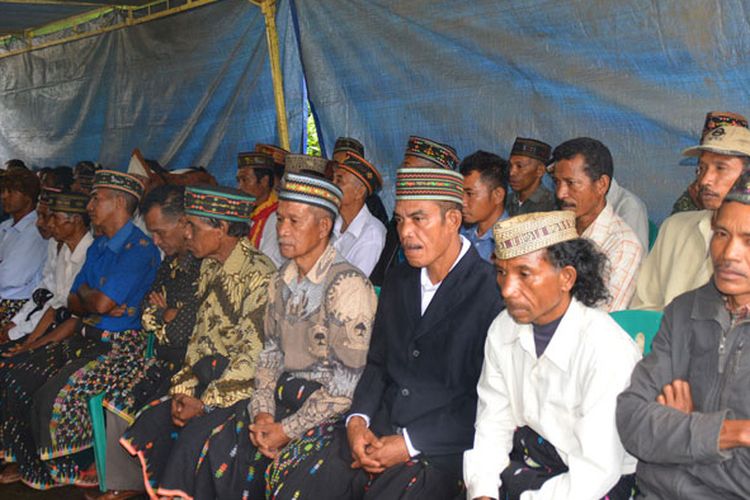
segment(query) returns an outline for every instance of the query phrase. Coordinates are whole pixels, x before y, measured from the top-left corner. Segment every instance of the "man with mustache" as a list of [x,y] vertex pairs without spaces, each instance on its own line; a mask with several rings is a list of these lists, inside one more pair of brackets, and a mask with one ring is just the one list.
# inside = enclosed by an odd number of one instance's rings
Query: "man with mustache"
[[637,346],[609,316],[595,307],[608,296],[602,272],[605,258],[590,240],[578,237],[575,216],[569,210],[521,215],[495,225],[497,279],[508,308],[493,322],[488,333],[483,371],[478,384],[479,400],[473,449],[465,453],[464,476],[470,499],[516,499],[520,498],[596,500],[602,498],[625,500],[630,498],[634,481],[635,460],[625,453],[614,424],[616,397],[627,385],[633,367],[640,357]]
[[750,387],[747,382],[750,375],[750,349],[744,348],[750,336],[750,174],[746,170],[726,197],[714,217],[710,253],[713,269],[712,279],[702,287],[679,296],[667,306],[661,327],[652,345],[652,352],[637,365],[632,375],[630,387],[618,397],[617,424],[625,448],[638,458],[637,483],[644,499],[678,498],[688,500],[748,498],[750,490]]
[[513,145],[509,159],[509,185],[513,191],[506,201],[506,209],[511,216],[527,213],[548,211],[557,209],[557,203],[554,195],[542,185],[542,179],[546,172],[546,166],[550,158],[551,146],[539,140],[528,138],[517,137]]
[[720,126],[706,134],[699,145],[687,149],[682,153],[687,156],[698,156],[698,173],[699,197],[705,210],[683,212],[671,216],[663,222],[653,248],[644,262],[637,279],[636,289],[631,308],[661,310],[676,297],[685,292],[696,289],[706,283],[712,275],[712,267],[708,249],[711,236],[711,219],[723,200],[744,169],[750,167],[750,130],[740,126]]
[[613,176],[613,161],[609,149],[598,140],[583,137],[569,140],[557,146],[553,152],[554,165],[552,174],[556,187],[556,195],[562,209],[574,211],[576,219],[576,228],[580,236],[592,240],[607,257],[608,267],[605,275],[610,299],[604,306],[605,310],[612,311],[626,309],[635,290],[635,279],[643,255],[644,249],[638,237],[622,218],[616,214],[606,198]]

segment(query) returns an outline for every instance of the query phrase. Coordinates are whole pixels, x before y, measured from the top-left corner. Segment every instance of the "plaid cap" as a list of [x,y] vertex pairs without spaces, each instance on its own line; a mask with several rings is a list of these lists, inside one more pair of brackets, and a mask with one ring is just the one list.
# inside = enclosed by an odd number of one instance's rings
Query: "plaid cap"
[[304,203],[326,209],[333,213],[334,216],[338,215],[343,195],[341,191],[336,185],[325,179],[311,175],[301,174],[287,173],[284,177],[278,196],[280,200]]
[[454,148],[446,144],[443,144],[433,140],[417,136],[411,136],[408,141],[405,153],[405,157],[410,156],[423,159],[432,163],[437,167],[455,171],[459,162],[457,154]]
[[575,222],[575,214],[571,211],[552,211],[548,212],[538,212],[519,215],[496,223],[493,227],[493,234],[495,242],[495,256],[499,259],[504,260],[509,259],[530,253],[564,241],[572,240],[578,238]]
[[366,187],[369,195],[376,191],[381,187],[383,182],[380,174],[375,167],[361,156],[355,153],[348,151],[344,151],[345,157],[342,162],[337,163],[337,166],[349,172],[359,179]]
[[261,152],[242,152],[238,154],[238,168],[258,168],[273,169],[275,165],[273,158],[269,154]]
[[99,188],[104,188],[121,191],[125,192],[134,196],[140,200],[144,193],[145,187],[144,182],[136,176],[118,171],[108,170],[100,170],[95,173],[92,189],[92,192]]
[[53,192],[49,194],[49,210],[52,212],[60,212],[72,214],[83,214],[87,212],[86,207],[90,198],[86,194],[73,192],[64,193],[62,192]]
[[186,214],[219,219],[228,221],[249,223],[251,215],[255,205],[255,198],[233,188],[218,186],[186,186],[185,191],[184,206]]
[[397,171],[396,178],[396,200],[421,200],[454,202],[463,205],[463,196],[464,192],[463,183],[463,175],[452,170],[439,168],[418,168],[402,168]]
[[272,157],[277,167],[281,167],[283,169],[285,165],[285,161],[286,155],[290,153],[281,147],[269,144],[259,143],[255,147],[255,151],[268,154]]

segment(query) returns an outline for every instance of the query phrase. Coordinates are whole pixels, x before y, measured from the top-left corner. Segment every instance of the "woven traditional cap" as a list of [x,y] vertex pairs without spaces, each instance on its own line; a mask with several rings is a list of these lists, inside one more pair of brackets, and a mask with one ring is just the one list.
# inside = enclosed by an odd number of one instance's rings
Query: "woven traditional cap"
[[724,202],[733,201],[742,203],[746,205],[750,205],[750,170],[745,170],[740,176],[724,199]]
[[336,165],[349,172],[358,178],[367,188],[369,195],[378,190],[382,185],[382,177],[376,168],[370,163],[358,154],[346,150],[344,160]]
[[719,111],[713,111],[708,113],[707,113],[701,136],[702,139],[711,131],[716,128],[724,126],[736,126],[748,128],[748,120],[742,115],[736,113]]
[[261,152],[242,152],[238,154],[238,168],[254,168],[273,169],[275,165],[273,159],[269,154]]
[[60,212],[74,214],[83,214],[87,212],[86,207],[90,197],[82,193],[72,193],[54,192],[49,194],[49,210],[52,212]]
[[459,162],[458,157],[454,148],[448,145],[429,139],[417,136],[411,136],[408,141],[404,157],[411,156],[427,160],[431,162],[437,167],[451,170],[455,170]]
[[277,167],[283,168],[285,165],[285,160],[286,156],[289,152],[281,147],[269,144],[258,143],[255,147],[255,151],[265,153],[272,157]]
[[324,176],[326,171],[326,166],[329,161],[325,158],[300,154],[291,154],[291,153],[286,156],[286,163],[285,172],[297,174],[308,172],[313,172]]
[[550,145],[539,140],[528,138],[517,137],[514,143],[510,154],[511,156],[515,155],[528,157],[539,161],[545,164],[549,163],[552,149]]
[[255,198],[233,188],[218,186],[186,186],[184,204],[186,214],[204,217],[209,217],[228,221],[249,223],[251,214],[255,205]]
[[415,167],[417,168],[402,168],[397,171],[396,180],[396,200],[420,200],[453,202],[463,205],[463,176],[459,173],[448,169]]
[[50,193],[56,193],[61,192],[61,189],[52,187],[45,186],[47,187],[42,187],[39,196],[38,202],[38,206],[45,206],[49,207],[50,201]]
[[747,128],[736,126],[722,126],[714,129],[705,136],[701,141],[700,145],[685,149],[682,155],[689,156],[699,156],[703,151],[707,151],[730,156],[750,156],[750,132]]
[[360,157],[364,157],[364,147],[361,142],[356,139],[348,137],[340,137],[336,139],[333,154],[335,155],[338,153],[351,152],[356,154],[360,156]]
[[145,187],[143,181],[137,177],[133,175],[121,172],[110,170],[100,170],[95,173],[92,192],[99,188],[104,188],[122,191],[130,194],[134,196],[139,200],[143,195]]
[[337,186],[329,181],[312,175],[287,173],[284,178],[278,196],[280,200],[298,202],[323,208],[337,215],[340,207],[343,194]]
[[550,212],[538,212],[519,215],[496,223],[493,228],[493,232],[495,243],[495,254],[498,259],[505,260],[527,254],[550,246],[558,243],[578,238],[575,222],[575,214],[571,211],[552,211]]

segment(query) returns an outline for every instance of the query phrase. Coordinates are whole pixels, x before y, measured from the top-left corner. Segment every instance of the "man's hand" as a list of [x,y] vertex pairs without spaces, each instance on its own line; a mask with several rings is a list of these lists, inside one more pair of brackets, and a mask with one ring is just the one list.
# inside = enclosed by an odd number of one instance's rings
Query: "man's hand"
[[375,473],[379,473],[385,470],[378,461],[371,457],[370,453],[383,447],[383,444],[366,425],[366,421],[362,417],[354,416],[349,422],[347,426],[347,435],[353,461],[351,465],[352,468],[362,468],[368,472]]
[[149,303],[154,306],[158,308],[165,309],[167,308],[167,304],[164,295],[158,292],[154,292],[150,292],[148,297],[149,299]]
[[657,402],[665,406],[667,406],[688,414],[694,412],[694,407],[690,387],[687,381],[676,379],[671,383],[664,386],[661,394],[657,398]]
[[183,394],[177,394],[173,396],[171,408],[171,414],[173,423],[179,427],[184,427],[189,421],[191,419],[199,415],[203,414],[204,408],[203,402],[199,399]]
[[404,463],[410,460],[410,456],[406,444],[405,439],[400,435],[390,435],[379,438],[382,446],[378,448],[369,447],[365,449],[370,458],[378,462],[383,470],[398,464]]
[[266,417],[259,422],[256,416],[256,422],[250,426],[251,433],[254,437],[258,449],[264,456],[274,460],[281,450],[290,440],[284,431],[281,423],[274,422],[272,417],[270,423]]
[[[260,424],[273,423],[274,419],[272,415],[268,413],[264,412],[260,412],[255,416],[254,420],[254,424]],[[251,425],[249,429],[249,435],[251,442],[256,448],[260,447],[259,443],[256,437],[256,431],[253,430],[253,425]]]
[[719,448],[723,450],[740,447],[750,447],[750,420],[733,420],[725,419],[721,428],[719,438]]
[[127,309],[127,306],[123,304],[124,305],[119,305],[109,311],[108,315],[114,317],[120,317],[124,315]]

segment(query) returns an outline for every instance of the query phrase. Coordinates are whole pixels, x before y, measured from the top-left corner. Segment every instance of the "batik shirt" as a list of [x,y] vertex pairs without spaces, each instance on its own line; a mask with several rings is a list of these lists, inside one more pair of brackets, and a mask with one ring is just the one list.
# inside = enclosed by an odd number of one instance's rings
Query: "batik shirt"
[[298,438],[307,430],[327,419],[341,415],[349,409],[354,391],[365,365],[377,300],[372,285],[360,271],[348,262],[330,244],[309,272],[303,276],[294,262],[290,261],[282,267],[269,288],[270,301],[266,312],[264,348],[258,363],[256,390],[250,403],[250,413],[253,418],[260,412],[275,414],[274,392],[278,378],[284,371],[295,377],[317,382],[323,385],[307,399],[298,411],[281,421],[285,434],[291,438]]
[[[204,259],[201,266],[197,297],[199,303],[194,331],[187,348],[184,367],[172,378],[171,394],[185,394],[200,398],[205,405],[228,407],[243,399],[249,398],[252,393],[258,356],[262,348],[263,317],[268,297],[268,283],[275,270],[272,262],[264,255],[254,248],[247,238],[241,238],[224,263],[211,259]],[[211,356],[221,356],[228,359],[228,364],[219,376],[210,382],[200,395],[196,393],[200,382],[192,369],[198,361]]]

